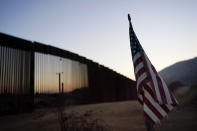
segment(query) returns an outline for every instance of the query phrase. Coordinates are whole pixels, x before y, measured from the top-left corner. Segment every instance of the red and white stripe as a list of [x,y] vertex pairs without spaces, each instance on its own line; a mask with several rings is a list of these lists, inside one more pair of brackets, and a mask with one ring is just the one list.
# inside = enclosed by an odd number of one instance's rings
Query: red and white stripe
[[160,121],[163,117],[167,116],[168,112],[173,109],[173,107],[177,105],[178,103],[174,96],[172,95],[163,79],[161,77],[157,72],[151,63],[144,51],[141,51],[136,54],[133,58],[134,67],[137,84],[138,100],[143,106],[144,112],[144,117],[153,124],[156,123],[160,122]]

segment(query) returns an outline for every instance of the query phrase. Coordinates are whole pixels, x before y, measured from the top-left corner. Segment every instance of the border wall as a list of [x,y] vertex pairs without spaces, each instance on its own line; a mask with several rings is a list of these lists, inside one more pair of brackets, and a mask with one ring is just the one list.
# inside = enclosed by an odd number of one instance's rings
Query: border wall
[[[108,102],[128,100],[133,100],[137,98],[136,93],[135,82],[120,74],[106,67],[86,58],[74,53],[58,48],[48,45],[37,42],[34,42],[11,36],[6,34],[0,33],[0,113],[20,112],[29,111],[33,110],[35,102],[35,98],[36,94],[54,94],[58,95],[61,92],[66,94],[74,92],[79,94],[81,93],[80,89],[85,89],[79,99],[84,98],[85,103],[91,103]],[[59,80],[59,83],[62,86],[58,86],[58,73],[62,74],[61,75],[61,84]]]

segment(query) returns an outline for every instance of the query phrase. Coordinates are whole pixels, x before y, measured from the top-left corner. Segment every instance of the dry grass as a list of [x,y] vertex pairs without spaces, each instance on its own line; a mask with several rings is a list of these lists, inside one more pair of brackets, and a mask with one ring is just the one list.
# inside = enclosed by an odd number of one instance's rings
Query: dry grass
[[91,118],[94,119],[98,119],[103,121],[110,131],[123,131],[121,130],[128,131],[141,131],[145,130],[141,107],[138,103],[137,101],[128,101],[124,102],[121,102],[107,103],[88,105],[76,106],[67,108],[65,111],[66,113],[77,112],[81,114],[85,114],[87,112],[91,112]]
[[102,120],[98,119],[94,119],[91,117],[92,113],[91,111],[87,111],[83,114],[78,113],[73,111],[69,113],[63,111],[65,110],[64,107],[60,106],[58,106],[57,110],[57,114],[58,120],[60,127],[61,131],[107,131],[109,130],[108,127]]
[[61,126],[62,131],[106,131],[110,130],[107,126],[102,120],[97,119],[93,119],[91,118],[91,114],[88,113],[88,112],[84,114],[80,114],[77,112],[73,112],[68,114],[66,113],[64,113],[63,117],[64,118],[59,121]]

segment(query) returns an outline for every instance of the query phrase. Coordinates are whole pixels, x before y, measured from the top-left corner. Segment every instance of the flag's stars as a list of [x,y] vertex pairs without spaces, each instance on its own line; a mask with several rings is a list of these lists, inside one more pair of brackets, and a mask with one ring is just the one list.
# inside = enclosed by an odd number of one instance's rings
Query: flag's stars
[[130,31],[130,40],[131,44],[132,56],[136,56],[134,55],[141,51],[143,50],[134,32],[135,31]]

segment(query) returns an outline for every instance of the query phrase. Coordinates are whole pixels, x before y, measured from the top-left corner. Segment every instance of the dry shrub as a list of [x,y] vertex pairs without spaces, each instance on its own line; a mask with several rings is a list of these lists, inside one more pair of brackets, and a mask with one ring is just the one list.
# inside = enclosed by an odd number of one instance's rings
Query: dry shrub
[[109,128],[105,123],[104,121],[98,119],[94,119],[90,116],[92,116],[92,111],[88,111],[83,114],[77,113],[79,112],[63,113],[63,108],[58,108],[58,120],[61,127],[61,131],[105,131],[109,130]]

